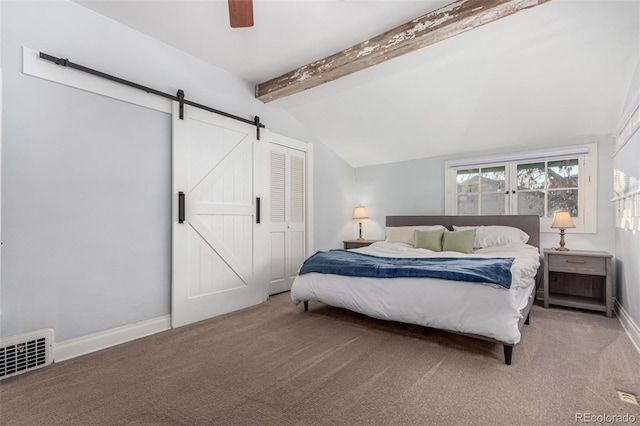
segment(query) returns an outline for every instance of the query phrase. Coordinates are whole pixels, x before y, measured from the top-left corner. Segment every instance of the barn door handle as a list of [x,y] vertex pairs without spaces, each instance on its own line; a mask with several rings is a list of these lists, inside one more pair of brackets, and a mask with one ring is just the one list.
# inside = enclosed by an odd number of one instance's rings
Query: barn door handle
[[256,223],[259,224],[261,220],[261,208],[260,197],[256,197]]
[[178,194],[178,221],[181,225],[184,222],[185,218],[185,196],[184,192],[180,191]]

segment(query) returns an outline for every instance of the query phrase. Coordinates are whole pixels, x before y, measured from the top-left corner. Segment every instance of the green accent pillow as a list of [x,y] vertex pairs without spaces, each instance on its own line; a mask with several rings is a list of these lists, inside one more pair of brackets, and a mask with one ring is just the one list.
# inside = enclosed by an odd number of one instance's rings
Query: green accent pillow
[[443,238],[443,251],[452,251],[464,253],[473,253],[476,231],[476,227],[471,229],[458,231],[445,231]]
[[421,248],[430,250],[436,252],[442,252],[442,242],[445,229],[443,228],[441,229],[422,231],[418,230],[414,231],[414,244],[416,248]]

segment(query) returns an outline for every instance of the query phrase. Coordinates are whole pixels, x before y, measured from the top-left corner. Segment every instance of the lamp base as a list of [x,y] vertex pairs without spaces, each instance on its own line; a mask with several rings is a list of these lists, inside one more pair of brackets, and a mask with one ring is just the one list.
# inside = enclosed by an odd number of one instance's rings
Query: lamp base
[[569,251],[569,249],[565,247],[565,241],[564,237],[565,233],[565,229],[564,228],[560,228],[560,243],[559,241],[560,247],[555,248],[555,250],[560,251]]
[[357,241],[362,241],[365,239],[362,236],[362,221],[359,221],[359,238],[358,236]]

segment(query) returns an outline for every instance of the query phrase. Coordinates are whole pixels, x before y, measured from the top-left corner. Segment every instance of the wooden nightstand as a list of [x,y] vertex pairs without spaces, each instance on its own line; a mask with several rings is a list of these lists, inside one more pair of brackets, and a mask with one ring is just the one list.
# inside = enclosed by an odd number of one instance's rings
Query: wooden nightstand
[[375,242],[380,241],[378,240],[346,240],[348,241],[343,241],[345,251],[347,249],[352,249],[369,246],[370,245]]
[[607,317],[612,317],[612,255],[603,251],[583,251],[579,250],[559,251],[552,249],[544,249],[544,305],[546,309],[550,304],[605,312]]

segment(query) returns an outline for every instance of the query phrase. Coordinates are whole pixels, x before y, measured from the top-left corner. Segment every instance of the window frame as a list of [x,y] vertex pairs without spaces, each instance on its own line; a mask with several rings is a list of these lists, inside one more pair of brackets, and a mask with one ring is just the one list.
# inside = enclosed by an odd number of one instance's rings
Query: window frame
[[[445,215],[458,215],[457,170],[483,169],[504,166],[506,178],[506,214],[517,214],[517,198],[518,194],[517,181],[517,164],[528,164],[538,162],[545,162],[546,166],[551,161],[578,159],[580,171],[578,178],[578,216],[573,218],[576,228],[571,232],[580,233],[596,233],[597,229],[597,143],[586,144],[586,153],[573,154],[565,152],[566,150],[527,152],[484,158],[470,158],[469,161],[451,160],[445,161]],[[540,231],[557,233],[557,229],[550,229],[554,217],[542,216],[540,220]],[[547,186],[544,190],[546,194],[545,201],[545,214],[548,208],[548,192],[554,189]],[[451,166],[453,161],[464,164]]]

